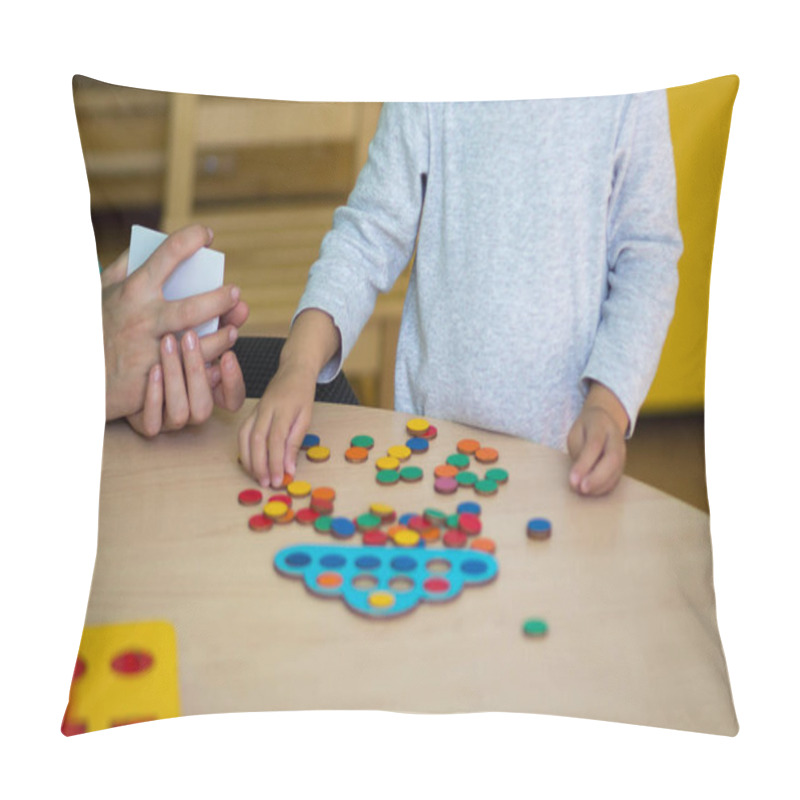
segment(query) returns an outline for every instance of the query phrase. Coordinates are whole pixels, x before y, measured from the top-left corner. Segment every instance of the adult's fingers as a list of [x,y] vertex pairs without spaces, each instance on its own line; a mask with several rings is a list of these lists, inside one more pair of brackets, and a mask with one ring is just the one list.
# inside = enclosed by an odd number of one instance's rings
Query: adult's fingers
[[187,331],[182,338],[181,347],[183,359],[183,367],[189,407],[189,423],[195,425],[204,422],[211,415],[213,408],[213,399],[206,371],[205,362],[200,348],[197,334],[193,331]]
[[158,247],[137,272],[141,272],[147,279],[151,286],[160,290],[164,283],[177,266],[203,247],[210,245],[213,239],[213,232],[208,228],[199,224],[192,224],[173,233]]
[[206,374],[208,381],[208,383],[212,390],[212,394],[218,388],[222,380],[220,367],[218,363],[213,363],[211,364],[206,364]]
[[214,397],[216,404],[229,411],[237,411],[245,401],[246,390],[243,375],[238,360],[233,352],[229,351],[222,356],[219,367],[221,378],[221,382],[214,389]]
[[160,432],[163,421],[163,409],[164,395],[163,372],[161,365],[157,363],[151,370],[142,413],[143,417],[143,425],[146,435],[151,437],[156,435]]
[[155,364],[149,372],[145,393],[144,404],[142,410],[128,418],[129,424],[139,433],[148,438],[154,437],[161,431],[163,416],[163,387],[162,368],[160,364]]
[[199,341],[203,359],[206,363],[213,362],[234,345],[238,337],[238,329],[234,326],[221,327],[215,332],[201,337]]
[[126,278],[128,261],[128,250],[125,250],[108,266],[101,271],[101,284],[102,288],[106,288],[117,283],[121,282]]
[[222,286],[217,289],[180,300],[168,301],[161,307],[157,324],[159,335],[171,331],[183,331],[196,326],[213,318],[224,314],[236,306],[240,297],[240,289],[235,286]]
[[231,310],[222,315],[220,322],[220,326],[227,325],[233,325],[238,328],[242,326],[249,316],[249,307],[244,301],[240,300]]
[[164,427],[169,430],[179,429],[185,426],[189,419],[189,403],[183,368],[176,339],[172,334],[168,334],[162,338],[161,347],[161,355],[164,378],[165,392],[165,402]]

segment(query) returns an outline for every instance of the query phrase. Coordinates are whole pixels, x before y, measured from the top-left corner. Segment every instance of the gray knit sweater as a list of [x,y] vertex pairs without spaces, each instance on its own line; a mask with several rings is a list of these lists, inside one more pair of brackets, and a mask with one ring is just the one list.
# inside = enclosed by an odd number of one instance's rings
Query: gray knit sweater
[[410,259],[418,235],[416,260],[405,302],[396,362],[395,408],[403,412],[445,418],[528,438],[561,449],[582,405],[589,378],[610,387],[627,410],[632,426],[654,375],[673,311],[682,243],[677,221],[674,166],[665,92],[623,96],[538,101],[385,105],[366,163],[346,206],[337,210],[297,311],[315,307],[330,313],[341,335],[341,352],[321,371],[321,382],[333,379],[373,310],[378,292],[388,291]]

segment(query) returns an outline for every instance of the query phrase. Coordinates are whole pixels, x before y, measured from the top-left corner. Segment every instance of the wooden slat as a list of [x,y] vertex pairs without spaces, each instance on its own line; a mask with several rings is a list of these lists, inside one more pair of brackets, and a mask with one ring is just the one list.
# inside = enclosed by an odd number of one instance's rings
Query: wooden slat
[[194,142],[195,118],[198,99],[196,95],[176,94],[172,99],[168,131],[167,150],[168,167],[165,184],[164,213],[167,218],[187,218],[191,216],[194,192],[196,146]]
[[317,142],[309,145],[269,145],[254,147],[221,147],[198,150],[196,163],[197,179],[195,203],[197,208],[232,202],[279,203],[329,201],[344,204],[352,188],[354,156],[351,142]]
[[[253,230],[282,230],[289,229],[300,230],[312,228],[329,228],[337,204],[317,204],[290,207],[266,208],[249,205],[232,206],[225,209],[211,209],[202,212],[202,221],[214,229],[224,230],[234,233],[243,233]],[[180,214],[165,214],[164,222],[165,230],[171,231],[180,226],[199,219],[197,212],[192,211]]]
[[164,174],[165,158],[163,151],[157,151],[102,152],[85,150],[84,158],[89,179],[97,178],[116,177],[122,179],[129,177],[139,177]]
[[240,100],[225,98],[202,98],[197,110],[196,144],[199,148],[224,145],[246,145],[294,143],[335,142],[353,142],[357,116],[354,105],[349,103],[305,103],[274,101]]
[[109,84],[77,76],[72,86],[77,116],[90,115],[96,117],[106,115],[118,116],[122,113],[128,115],[165,115],[168,109],[170,94],[163,92]]
[[[120,176],[115,174],[107,176],[92,176],[89,180],[92,210],[103,210],[119,212],[120,209],[158,208],[163,195],[163,177],[159,174]],[[122,250],[128,244],[130,229],[120,233],[123,240]],[[97,231],[98,237],[102,233]]]
[[[221,98],[174,96],[169,131],[167,192],[162,227],[168,233],[194,220],[210,226],[215,232],[214,247],[226,253],[226,281],[239,285],[251,314],[241,334],[284,336],[307,283],[308,271],[318,256],[322,240],[331,227],[334,210],[344,203],[365,160],[380,110],[380,104],[264,102]],[[271,205],[256,197],[253,203],[198,206],[197,153],[223,154],[230,184],[236,167],[235,148],[319,146],[332,144],[342,149],[349,146],[349,164],[353,170],[336,201]],[[407,269],[389,294],[379,297],[374,313],[345,364],[348,374],[378,383],[377,395],[383,404],[392,405],[393,371],[398,327],[408,281]],[[246,181],[252,190],[258,181]]]
[[380,103],[359,103],[357,107],[358,118],[357,125],[357,134],[353,182],[367,161],[369,145],[374,135],[382,106]]
[[214,246],[226,254],[226,262],[231,269],[235,268],[250,275],[254,280],[264,275],[264,280],[268,280],[268,276],[274,279],[286,280],[292,272],[297,272],[304,280],[307,275],[308,269],[318,256],[318,248],[312,248],[289,250],[270,250],[261,252],[257,250],[246,252],[230,247],[226,247],[224,239],[219,239]]
[[[250,307],[251,311],[249,323],[257,320],[262,323],[269,324],[291,320],[303,290],[304,286],[289,286],[277,284],[270,286],[246,286],[235,281],[226,272],[226,279],[241,285],[243,298]],[[405,297],[399,292],[395,294],[382,295],[378,298],[372,318],[376,320],[399,320]]]
[[82,115],[77,118],[83,151],[110,153],[147,151],[160,153],[165,158],[166,133],[167,129],[165,113],[155,116],[144,116],[123,114],[102,116]]

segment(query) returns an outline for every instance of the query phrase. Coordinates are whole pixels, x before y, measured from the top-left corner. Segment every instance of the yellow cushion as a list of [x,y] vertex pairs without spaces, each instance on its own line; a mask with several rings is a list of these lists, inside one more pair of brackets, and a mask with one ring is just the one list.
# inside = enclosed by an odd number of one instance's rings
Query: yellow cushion
[[680,282],[674,318],[667,337],[658,370],[642,410],[646,412],[692,411],[703,409],[704,394],[706,346],[711,264],[720,192],[732,111],[739,84],[738,76],[727,76],[667,90],[677,183],[677,198],[679,222],[684,241],[684,252],[679,263]]

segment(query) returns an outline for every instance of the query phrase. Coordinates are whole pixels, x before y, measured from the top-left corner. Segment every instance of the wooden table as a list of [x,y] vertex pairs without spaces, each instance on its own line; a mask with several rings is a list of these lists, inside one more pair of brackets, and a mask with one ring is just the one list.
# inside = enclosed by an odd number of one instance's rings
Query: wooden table
[[[118,422],[106,429],[100,501],[98,553],[87,616],[87,625],[163,618],[173,623],[178,641],[181,703],[183,714],[269,710],[376,709],[412,712],[516,711],[573,716],[730,735],[738,730],[716,619],[708,515],[626,476],[610,498],[581,499],[567,488],[567,456],[522,440],[432,419],[440,431],[428,453],[411,457],[426,473],[420,484],[377,485],[374,462],[389,446],[406,442],[406,415],[371,408],[316,404],[311,428],[331,450],[331,460],[317,465],[301,455],[296,478],[337,489],[335,514],[354,517],[377,501],[389,503],[401,513],[435,507],[449,513],[465,498],[480,501],[485,534],[497,541],[498,577],[488,585],[466,588],[454,602],[422,605],[403,617],[376,621],[350,612],[340,599],[319,599],[273,569],[273,557],[282,547],[335,542],[296,522],[256,535],[246,525],[253,510],[237,504],[238,491],[254,485],[237,462],[236,431],[254,400],[235,415],[219,413],[201,427],[146,441]],[[465,436],[497,449],[511,479],[495,496],[477,498],[470,488],[446,497],[433,491],[433,471]],[[376,444],[367,464],[350,464],[342,457],[352,435],[373,435]],[[550,540],[533,542],[526,537],[526,522],[535,515],[550,518],[554,530]],[[538,640],[522,635],[522,623],[528,616],[545,618],[549,633]]]

